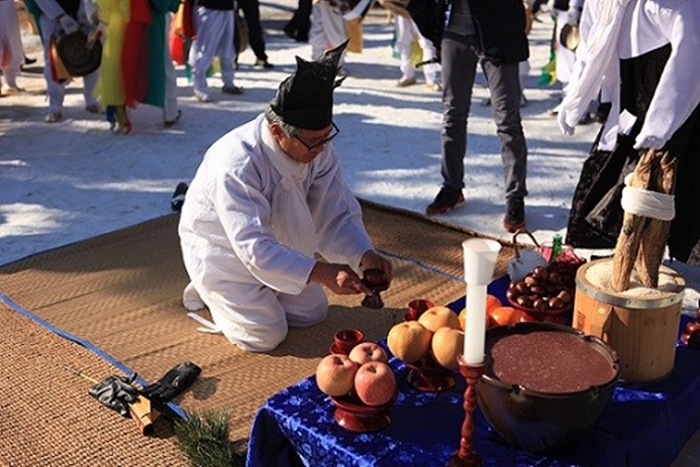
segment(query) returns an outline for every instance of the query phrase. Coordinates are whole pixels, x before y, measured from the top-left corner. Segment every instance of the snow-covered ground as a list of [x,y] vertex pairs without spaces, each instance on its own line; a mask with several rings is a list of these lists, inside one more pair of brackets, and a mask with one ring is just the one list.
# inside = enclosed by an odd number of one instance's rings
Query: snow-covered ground
[[[160,110],[142,105],[132,115],[133,131],[127,135],[112,134],[105,118],[84,112],[79,79],[70,85],[61,122],[53,125],[42,122],[47,109],[41,67],[29,66],[18,81],[28,92],[0,98],[0,264],[170,213],[170,196],[179,181],[190,181],[207,147],[224,133],[258,115],[273,96],[280,81],[295,70],[294,55],[310,58],[311,46],[288,39],[281,30],[296,5],[296,0],[267,0],[260,3],[269,57],[275,68],[266,70],[252,68],[255,58],[250,48],[241,55],[235,83],[246,88],[242,96],[219,95],[220,79],[210,78],[215,103],[200,103],[194,99],[183,68],[178,68],[179,103],[184,115],[173,128],[163,128]],[[422,212],[440,188],[440,146],[441,106],[439,93],[429,91],[419,78],[418,85],[398,89],[399,63],[391,48],[393,29],[380,10],[372,10],[364,25],[364,52],[346,57],[350,76],[335,93],[335,121],[342,132],[333,142],[342,154],[344,174],[358,197],[411,211]],[[552,23],[545,13],[530,35],[531,67],[525,92],[530,104],[521,111],[529,149],[528,172],[527,225],[539,241],[550,241],[553,234],[565,230],[573,189],[599,125],[579,127],[574,137],[563,137],[547,111],[560,101],[559,86],[537,87],[540,70],[548,60]],[[504,211],[502,166],[490,108],[480,104],[489,94],[479,75],[470,120],[465,184],[466,205],[440,219],[499,239],[513,238],[500,226]],[[688,285],[683,311],[694,314],[700,294],[700,267],[674,263],[670,266],[682,273]],[[28,55],[40,56],[40,44],[36,37],[24,35]]]

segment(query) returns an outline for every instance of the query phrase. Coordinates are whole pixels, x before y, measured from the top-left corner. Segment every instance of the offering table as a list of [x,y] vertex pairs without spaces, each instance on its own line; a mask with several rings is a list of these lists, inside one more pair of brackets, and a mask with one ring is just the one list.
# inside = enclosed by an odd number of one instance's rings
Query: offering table
[[[465,414],[462,408],[465,380],[456,372],[457,386],[440,393],[420,392],[406,382],[408,368],[395,358],[389,362],[395,371],[400,395],[390,411],[391,423],[383,430],[372,433],[353,433],[339,426],[333,418],[334,407],[329,398],[319,391],[312,376],[272,396],[259,410],[252,425],[248,449],[248,466],[310,465],[315,466],[396,466],[401,465],[444,466],[459,445],[460,429]],[[632,385],[618,384],[611,401],[592,430],[567,449],[556,453],[531,453],[507,444],[490,426],[477,408],[475,414],[474,447],[485,466],[570,466],[654,466],[669,465],[678,454],[686,442],[700,427],[700,355],[700,351],[679,345],[673,371],[669,377],[659,382]],[[502,297],[509,279],[505,276],[489,285],[489,293]],[[454,310],[461,310],[465,304],[463,299],[449,305]],[[684,317],[681,322],[681,330],[688,320]]]

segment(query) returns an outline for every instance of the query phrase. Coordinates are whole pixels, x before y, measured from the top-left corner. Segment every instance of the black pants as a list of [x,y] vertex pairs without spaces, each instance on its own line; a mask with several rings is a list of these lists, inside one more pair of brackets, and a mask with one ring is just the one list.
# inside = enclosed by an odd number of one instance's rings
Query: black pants
[[239,0],[237,2],[239,9],[241,9],[248,28],[250,46],[258,60],[267,61],[267,55],[265,51],[265,42],[263,36],[263,32],[260,21],[259,2],[258,0]]
[[297,9],[290,20],[285,26],[285,30],[288,34],[303,38],[308,38],[310,27],[310,19],[312,8],[312,0],[299,0]]

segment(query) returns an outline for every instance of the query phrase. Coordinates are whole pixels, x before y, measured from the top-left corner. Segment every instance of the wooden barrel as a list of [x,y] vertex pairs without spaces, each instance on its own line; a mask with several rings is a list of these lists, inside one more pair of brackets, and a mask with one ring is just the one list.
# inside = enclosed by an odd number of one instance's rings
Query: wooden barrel
[[588,334],[601,338],[617,351],[620,361],[622,379],[627,382],[646,382],[663,378],[673,370],[685,282],[681,275],[666,266],[660,267],[659,289],[634,287],[634,276],[630,290],[620,293],[611,292],[608,286],[613,264],[612,257],[585,263],[577,272],[573,322],[573,326]]

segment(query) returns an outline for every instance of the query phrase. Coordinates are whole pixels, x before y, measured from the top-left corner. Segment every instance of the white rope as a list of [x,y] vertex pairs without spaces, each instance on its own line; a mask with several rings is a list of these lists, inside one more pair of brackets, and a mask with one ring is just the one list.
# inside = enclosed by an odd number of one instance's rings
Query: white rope
[[624,211],[630,214],[657,219],[664,221],[671,221],[675,216],[675,211],[674,196],[666,194],[629,186],[633,174],[628,174],[625,178],[625,188],[623,188],[621,204]]

